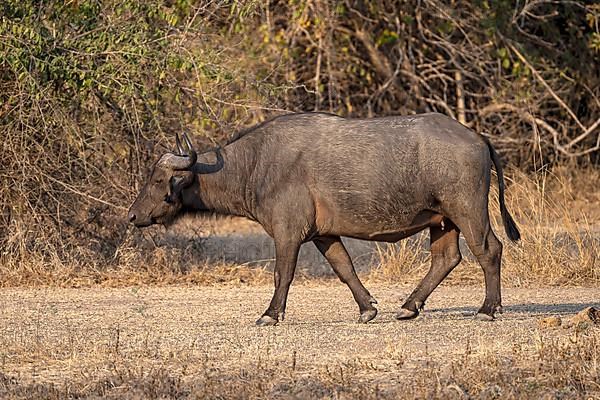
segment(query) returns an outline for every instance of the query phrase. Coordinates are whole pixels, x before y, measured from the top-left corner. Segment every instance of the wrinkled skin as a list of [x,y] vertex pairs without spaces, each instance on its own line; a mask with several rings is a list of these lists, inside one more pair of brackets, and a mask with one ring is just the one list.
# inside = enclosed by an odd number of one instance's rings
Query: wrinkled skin
[[504,183],[499,159],[492,146],[486,139],[450,118],[437,114],[369,119],[346,119],[327,114],[307,113],[280,116],[244,132],[224,148],[199,155],[198,162],[185,171],[174,170],[161,158],[130,210],[129,218],[137,226],[168,222],[178,214],[207,211],[247,217],[260,223],[268,234],[274,238],[276,251],[275,292],[268,308],[256,324],[260,326],[277,324],[284,316],[288,292],[293,278],[300,245],[312,241],[328,261],[340,279],[348,285],[359,308],[359,322],[368,322],[376,316],[375,300],[359,280],[341,238],[345,236],[368,240],[395,242],[428,228],[430,232],[432,261],[430,270],[399,310],[397,319],[409,319],[417,316],[431,293],[462,259],[457,241],[461,232],[484,272],[486,295],[477,318],[490,320],[501,310],[500,271],[502,245],[491,229],[488,212],[488,197],[492,162],[498,174],[500,208],[506,232],[511,240],[519,240],[519,232],[504,204]]

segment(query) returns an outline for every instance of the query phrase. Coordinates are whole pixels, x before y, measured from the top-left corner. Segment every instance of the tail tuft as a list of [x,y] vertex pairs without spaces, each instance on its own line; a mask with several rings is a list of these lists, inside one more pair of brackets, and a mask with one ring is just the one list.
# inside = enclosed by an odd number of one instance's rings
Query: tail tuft
[[502,219],[506,234],[511,241],[516,242],[520,240],[521,236],[516,224],[512,217],[504,205],[503,203],[501,206],[501,213]]

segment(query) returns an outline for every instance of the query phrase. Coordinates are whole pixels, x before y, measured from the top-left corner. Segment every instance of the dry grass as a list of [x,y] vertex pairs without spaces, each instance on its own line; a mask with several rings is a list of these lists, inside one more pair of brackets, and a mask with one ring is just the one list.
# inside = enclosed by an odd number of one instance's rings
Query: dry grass
[[509,203],[521,222],[523,241],[519,246],[508,246],[505,256],[505,277],[513,275],[512,284],[532,284],[538,282],[550,284],[597,284],[600,280],[600,217],[598,205],[600,201],[600,193],[594,182],[600,182],[600,171],[590,168],[575,176],[565,167],[550,173],[542,173],[531,178],[522,173],[515,173],[515,183],[511,188],[513,192],[509,199]]
[[422,232],[410,239],[401,241],[396,244],[377,244],[376,251],[379,261],[379,265],[371,270],[367,278],[374,281],[398,281],[405,282],[425,272],[430,264],[429,256],[423,252],[423,249],[429,246],[429,237],[428,233]]
[[537,319],[549,314],[567,318],[591,303],[585,302],[594,296],[594,289],[551,289],[541,292],[529,289],[508,289],[505,315],[494,323],[477,322],[470,317],[480,303],[472,295],[483,288],[443,288],[430,300],[428,311],[415,321],[393,321],[393,312],[411,287],[374,286],[370,288],[380,302],[380,315],[372,324],[360,325],[353,322],[358,313],[350,294],[342,284],[296,287],[292,289],[287,320],[278,327],[259,329],[252,324],[271,294],[271,285],[245,288],[203,287],[191,288],[63,289],[42,290],[5,289],[6,298],[0,311],[0,398],[278,398],[289,399],[316,398],[359,399],[468,398],[571,398],[592,399],[600,397],[600,328],[592,325],[567,328],[538,329]]
[[164,367],[144,369],[130,364],[115,366],[115,371],[98,381],[61,384],[41,383],[24,384],[9,375],[0,373],[0,395],[6,399],[57,398],[86,398],[133,399],[147,398],[168,399],[226,398],[237,399],[262,399],[267,398],[290,399],[418,399],[429,398],[462,399],[474,398],[487,399],[512,399],[535,398],[562,399],[600,399],[597,364],[599,356],[600,335],[596,333],[580,335],[575,343],[541,339],[540,349],[532,354],[514,354],[508,357],[491,354],[473,355],[466,348],[463,356],[444,365],[428,363],[413,375],[399,376],[393,372],[385,374],[390,380],[384,383],[372,376],[380,371],[371,365],[362,363],[334,364],[310,374],[294,370],[293,361],[271,363],[267,360],[232,371],[223,371],[209,362],[200,365],[209,373],[185,374],[174,374]]
[[[196,285],[231,284],[235,285],[258,284],[272,281],[271,273],[263,267],[251,267],[224,262],[209,262],[203,257],[202,238],[163,240],[164,232],[163,227],[150,228],[151,233],[130,229],[112,257],[108,259],[87,254],[81,256],[81,260],[76,257],[63,257],[54,250],[42,255],[38,253],[23,254],[15,258],[0,258],[0,287],[89,287],[93,286],[114,287],[122,287],[138,285],[160,285],[185,284]],[[95,259],[95,263],[88,262]]]
[[36,262],[32,259],[32,265],[27,270],[9,271],[0,276],[0,287],[39,287],[80,288],[96,286],[105,287],[127,287],[141,285],[249,285],[263,284],[272,281],[272,273],[264,268],[260,268],[221,263],[194,265],[183,270],[176,266],[171,265],[173,258],[165,259],[165,250],[160,248],[147,256],[155,257],[152,263],[138,266],[130,265],[123,267],[99,268],[88,268],[70,265],[60,262],[50,264],[44,261]]

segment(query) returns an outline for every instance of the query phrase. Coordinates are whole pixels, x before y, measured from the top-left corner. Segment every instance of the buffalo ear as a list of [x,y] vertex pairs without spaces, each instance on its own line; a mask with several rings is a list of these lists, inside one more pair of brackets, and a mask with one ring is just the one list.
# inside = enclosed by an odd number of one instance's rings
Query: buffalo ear
[[182,190],[190,184],[192,180],[191,174],[186,174],[184,175],[175,175],[170,178],[169,189],[170,192],[168,198],[169,196],[168,202],[174,202],[174,200],[178,198]]

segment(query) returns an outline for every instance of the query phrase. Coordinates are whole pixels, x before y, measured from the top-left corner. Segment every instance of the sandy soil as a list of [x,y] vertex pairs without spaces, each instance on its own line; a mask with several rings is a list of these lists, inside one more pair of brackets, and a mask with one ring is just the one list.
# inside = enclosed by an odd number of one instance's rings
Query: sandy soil
[[[393,314],[412,288],[404,286],[370,286],[371,293],[379,300],[379,315],[372,323],[361,325],[356,323],[358,312],[348,289],[339,283],[314,282],[293,286],[289,298],[286,320],[276,327],[256,328],[254,321],[268,304],[272,291],[272,287],[151,287],[116,289],[5,289],[0,292],[0,372],[21,382],[53,383],[58,385],[96,381],[115,373],[115,369],[164,369],[170,374],[191,377],[211,371],[252,371],[275,364],[291,368],[307,376],[341,366],[376,372],[375,380],[391,381],[385,377],[392,373],[396,377],[417,371],[432,362],[441,365],[468,354],[489,352],[498,355],[532,351],[542,343],[547,331],[538,329],[538,319],[549,315],[568,316],[588,306],[600,306],[600,291],[596,288],[554,288],[532,289],[508,288],[503,291],[505,311],[495,322],[482,322],[471,318],[483,299],[483,287],[439,287],[431,297],[422,316],[412,321],[396,321]],[[568,329],[555,328],[552,337],[573,335]]]

